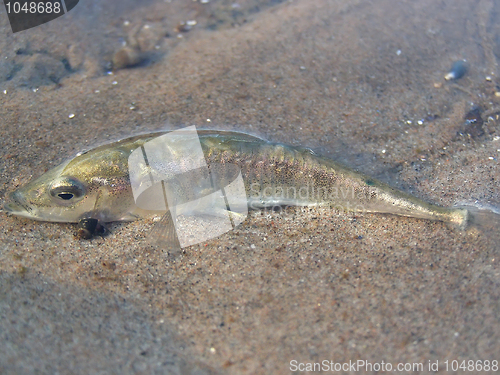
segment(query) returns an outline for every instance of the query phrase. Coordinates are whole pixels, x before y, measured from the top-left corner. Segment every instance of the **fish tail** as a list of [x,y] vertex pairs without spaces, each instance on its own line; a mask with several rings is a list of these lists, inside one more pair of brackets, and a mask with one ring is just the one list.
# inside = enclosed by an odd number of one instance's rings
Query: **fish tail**
[[471,207],[471,206],[462,208],[467,210],[467,214],[464,229],[476,228],[484,232],[495,233],[499,232],[500,226],[500,211],[497,209],[492,207],[490,208],[485,208]]

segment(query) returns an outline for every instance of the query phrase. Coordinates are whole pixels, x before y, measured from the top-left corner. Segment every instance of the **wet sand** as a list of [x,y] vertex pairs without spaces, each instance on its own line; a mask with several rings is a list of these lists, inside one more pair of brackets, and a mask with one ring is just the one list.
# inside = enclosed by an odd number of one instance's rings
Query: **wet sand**
[[[4,37],[0,41],[1,181],[0,198],[2,206],[8,193],[83,149],[138,133],[196,125],[200,128],[235,129],[284,143],[307,146],[428,201],[445,206],[468,203],[499,205],[500,102],[499,91],[500,28],[497,21],[500,8],[491,1],[326,1],[237,1],[212,0],[208,3],[173,0],[169,2],[83,1],[69,14],[40,27],[12,35],[4,11],[0,23]],[[347,215],[327,209],[289,208],[283,213],[255,212],[236,230],[187,249],[177,258],[147,246],[145,238],[153,222],[111,223],[109,236],[86,241],[74,239],[74,225],[37,222],[1,214],[0,249],[0,372],[8,374],[31,373],[284,374],[292,372],[290,363],[369,361],[373,363],[422,363],[429,374],[428,363],[439,361],[439,371],[445,373],[445,360],[500,360],[500,280],[498,234],[482,230],[455,231],[440,223],[383,215]],[[145,57],[139,66],[109,73],[112,56],[126,41]],[[442,79],[455,60],[466,59],[470,70],[458,81]],[[181,21],[197,20],[191,31],[182,31]],[[476,122],[464,121],[468,112],[477,107]]]

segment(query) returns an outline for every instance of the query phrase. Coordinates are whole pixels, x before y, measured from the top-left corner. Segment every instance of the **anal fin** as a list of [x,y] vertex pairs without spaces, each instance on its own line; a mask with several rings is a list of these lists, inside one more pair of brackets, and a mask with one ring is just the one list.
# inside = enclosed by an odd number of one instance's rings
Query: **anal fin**
[[181,249],[179,241],[177,236],[176,231],[175,225],[172,218],[172,214],[170,211],[166,211],[159,221],[156,222],[146,238],[149,245],[161,248],[173,254],[179,254]]

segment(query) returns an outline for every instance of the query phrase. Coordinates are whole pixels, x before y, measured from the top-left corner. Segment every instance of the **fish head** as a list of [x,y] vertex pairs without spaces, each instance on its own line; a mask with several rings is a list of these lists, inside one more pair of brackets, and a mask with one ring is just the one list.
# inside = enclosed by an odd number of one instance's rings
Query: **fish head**
[[4,207],[7,212],[11,214],[36,220],[59,222],[77,222],[85,218],[94,218],[106,222],[118,220],[124,220],[133,199],[129,181],[127,161],[128,153],[122,150],[100,150],[96,152],[92,151],[78,155],[73,159],[54,168],[15,191],[9,195],[9,201]]

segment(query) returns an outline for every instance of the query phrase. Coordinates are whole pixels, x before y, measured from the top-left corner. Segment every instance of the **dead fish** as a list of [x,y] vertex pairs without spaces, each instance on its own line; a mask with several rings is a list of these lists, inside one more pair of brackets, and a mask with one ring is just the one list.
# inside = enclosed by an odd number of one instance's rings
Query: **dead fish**
[[[457,207],[447,208],[431,204],[327,158],[318,155],[310,149],[269,142],[257,137],[237,132],[209,130],[203,130],[196,133],[208,168],[214,169],[216,165],[236,165],[241,172],[245,193],[245,203],[251,210],[284,205],[304,206],[325,205],[344,211],[371,213],[384,213],[445,222],[459,229],[465,229],[469,224],[494,218],[498,223],[498,215],[492,214],[483,219],[479,210],[471,207]],[[146,144],[169,133],[163,132],[136,136],[98,147],[79,154],[10,194],[10,201],[5,206],[6,211],[18,216],[38,220],[57,222],[90,223],[134,220],[159,214],[153,210],[136,205],[128,160],[133,153],[140,156]],[[145,184],[158,169],[174,170],[186,163],[173,147],[169,152],[170,156],[155,166],[139,164],[139,175]],[[198,188],[200,184],[199,176],[186,174],[182,184],[178,184],[176,194],[188,201],[194,195],[202,193]],[[86,231],[90,226],[86,224],[82,226]]]

